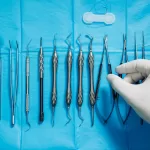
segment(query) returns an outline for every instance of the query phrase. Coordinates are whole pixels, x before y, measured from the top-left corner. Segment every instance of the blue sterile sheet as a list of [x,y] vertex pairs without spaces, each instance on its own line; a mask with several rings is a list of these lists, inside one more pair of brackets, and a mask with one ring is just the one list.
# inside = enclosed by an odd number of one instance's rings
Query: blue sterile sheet
[[[91,119],[89,101],[89,85],[88,50],[89,39],[84,36],[90,33],[94,38],[93,42],[94,64],[94,89],[96,87],[99,65],[103,48],[103,38],[106,33],[108,36],[108,49],[112,65],[113,73],[115,73],[115,68],[120,62],[123,45],[123,33],[127,33],[127,47],[129,60],[134,60],[134,31],[137,35],[137,39],[138,57],[141,58],[142,36],[142,31],[145,31],[145,39],[146,59],[150,58],[149,50],[150,46],[149,42],[150,38],[150,0],[107,0],[103,1],[89,0],[65,0],[63,1],[57,0],[0,0],[0,46],[2,54],[2,117],[0,123],[0,150],[150,150],[150,125],[144,122],[143,126],[140,125],[140,119],[132,109],[129,119],[126,124],[122,125],[117,116],[116,109],[114,109],[111,117],[107,124],[103,125],[99,117],[99,113],[106,118],[110,111],[113,102],[110,87],[106,79],[107,73],[106,59],[104,59],[104,63],[98,99],[96,103],[95,116],[95,122],[93,127],[91,127]],[[9,81],[9,47],[8,40],[11,40],[13,51],[13,79],[15,71],[15,41],[17,40],[19,44],[19,89],[17,97],[15,126],[11,128],[11,113]],[[64,40],[72,32],[71,38],[73,57],[73,63],[71,79],[72,85],[72,103],[70,108],[70,112],[72,119],[70,123],[66,126],[67,118],[66,107],[65,103],[66,99],[67,75],[67,59],[67,46]],[[83,48],[84,61],[83,78],[83,99],[82,114],[84,121],[81,127],[79,127],[81,121],[78,117],[77,104],[78,78],[78,68],[77,61],[79,49],[76,40],[81,33],[81,41]],[[55,114],[55,124],[53,128],[51,122],[52,117],[51,108],[52,82],[52,67],[53,39],[56,32],[58,58],[57,85],[57,102]],[[38,61],[40,41],[40,37],[43,37],[44,59],[44,122],[39,125],[39,66]],[[31,129],[27,132],[25,132],[28,128],[25,115],[25,69],[26,47],[30,39],[32,39],[29,50],[30,60],[30,105],[29,120],[31,124]],[[106,25],[97,23],[90,25],[83,24],[82,18],[83,14],[88,11],[96,13],[112,12],[116,17],[116,22],[112,25]],[[128,106],[120,97],[119,107],[120,107],[122,116],[125,116]]]

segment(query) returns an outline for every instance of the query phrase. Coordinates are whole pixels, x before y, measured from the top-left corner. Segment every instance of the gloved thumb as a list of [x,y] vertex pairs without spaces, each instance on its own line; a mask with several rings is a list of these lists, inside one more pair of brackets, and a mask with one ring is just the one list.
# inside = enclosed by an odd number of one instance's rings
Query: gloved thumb
[[113,74],[109,74],[107,77],[108,80],[112,87],[118,94],[124,98],[128,104],[133,106],[138,103],[137,102],[137,101],[134,100],[137,98],[133,97],[138,93],[136,93],[136,89],[135,85],[133,85],[129,83],[128,83],[119,77]]

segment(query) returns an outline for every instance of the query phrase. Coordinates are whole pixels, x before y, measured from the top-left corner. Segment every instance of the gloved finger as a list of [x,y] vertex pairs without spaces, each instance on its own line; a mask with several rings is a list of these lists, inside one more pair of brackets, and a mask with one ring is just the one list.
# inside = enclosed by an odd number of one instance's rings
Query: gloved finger
[[140,73],[129,73],[131,74],[127,74],[124,79],[124,81],[125,81],[132,84],[135,83],[140,80],[144,79],[143,75]]
[[111,85],[114,90],[120,95],[124,98],[129,105],[137,105],[138,101],[137,103],[135,96],[137,95],[136,86],[132,84],[128,83],[119,77],[113,74],[109,74],[107,77],[107,78]]
[[143,83],[138,86],[139,87],[137,91],[137,96],[135,97],[141,101],[138,101],[137,106],[134,106],[133,108],[137,113],[142,118],[149,123],[150,123],[150,111],[149,107],[150,103],[149,98],[150,100],[150,94],[148,94],[149,92],[150,78],[150,74],[145,80]]
[[150,72],[150,62],[149,60],[139,59],[138,60],[130,61],[132,62],[125,63],[117,67],[116,70],[117,73],[122,74],[134,73],[138,72],[142,73],[146,76],[148,76]]

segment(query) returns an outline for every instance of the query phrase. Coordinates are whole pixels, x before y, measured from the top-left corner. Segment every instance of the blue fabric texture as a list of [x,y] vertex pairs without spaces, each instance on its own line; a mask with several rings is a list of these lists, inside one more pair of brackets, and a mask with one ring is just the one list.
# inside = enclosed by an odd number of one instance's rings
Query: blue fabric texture
[[[108,36],[108,48],[113,71],[115,74],[115,68],[120,62],[123,45],[123,33],[127,33],[127,47],[129,60],[134,60],[134,32],[137,32],[137,39],[138,55],[141,59],[142,31],[145,31],[145,39],[146,59],[150,58],[149,48],[150,32],[150,0],[104,0],[100,3],[95,0],[67,0],[63,1],[57,0],[1,0],[0,5],[0,46],[2,54],[2,119],[0,122],[0,149],[3,150],[150,150],[150,145],[149,141],[150,137],[150,127],[146,122],[142,127],[140,124],[140,119],[132,109],[129,119],[124,126],[119,120],[115,108],[110,119],[107,124],[103,125],[100,120],[97,112],[95,109],[95,124],[91,128],[91,119],[89,101],[89,82],[88,57],[88,49],[89,39],[85,38],[86,33],[94,36],[93,44],[94,60],[94,89],[96,86],[99,65],[103,48],[103,38],[106,33]],[[12,129],[11,124],[11,112],[10,103],[9,80],[9,47],[8,40],[11,40],[13,44],[13,54],[15,51],[15,40],[19,41],[19,90],[17,99],[16,114],[16,124]],[[73,64],[71,82],[72,80],[72,102],[70,110],[72,121],[66,127],[67,118],[65,101],[66,99],[67,73],[66,68],[67,46],[64,40],[72,32],[71,38],[73,57]],[[108,66],[104,65],[98,99],[96,105],[97,110],[104,116],[107,117],[110,111],[112,104],[111,90],[106,78]],[[80,33],[84,57],[83,82],[83,98],[82,115],[84,118],[84,123],[79,128],[80,120],[78,117],[77,104],[78,74],[78,68],[77,61],[79,49],[76,40]],[[51,120],[52,116],[51,109],[52,77],[52,67],[53,39],[56,32],[58,58],[57,87],[57,102],[55,116],[55,124],[53,128],[51,125]],[[43,37],[44,59],[44,107],[45,119],[42,124],[38,124],[39,116],[39,69],[38,58],[40,42],[40,37]],[[26,46],[30,39],[32,39],[30,47],[30,107],[29,120],[31,124],[31,128],[28,132],[24,132],[28,127],[26,123],[25,110],[25,68]],[[107,11],[115,14],[116,18],[116,22],[112,25],[97,24],[87,25],[83,23],[82,16],[85,12],[90,11],[101,13],[105,13],[104,4],[107,8]],[[128,108],[127,104],[120,98],[119,106],[124,117]],[[103,63],[106,64],[105,58]],[[15,60],[12,64],[15,65]]]

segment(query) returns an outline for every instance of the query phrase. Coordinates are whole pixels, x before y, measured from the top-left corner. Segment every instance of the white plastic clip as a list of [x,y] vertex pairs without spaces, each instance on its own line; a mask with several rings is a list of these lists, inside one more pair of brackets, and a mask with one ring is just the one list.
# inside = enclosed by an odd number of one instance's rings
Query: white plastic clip
[[112,13],[107,13],[103,15],[101,14],[94,14],[91,12],[87,12],[83,14],[83,19],[84,23],[89,24],[91,24],[95,22],[103,23],[108,24],[106,25],[113,24],[114,23],[116,19],[114,14]]

